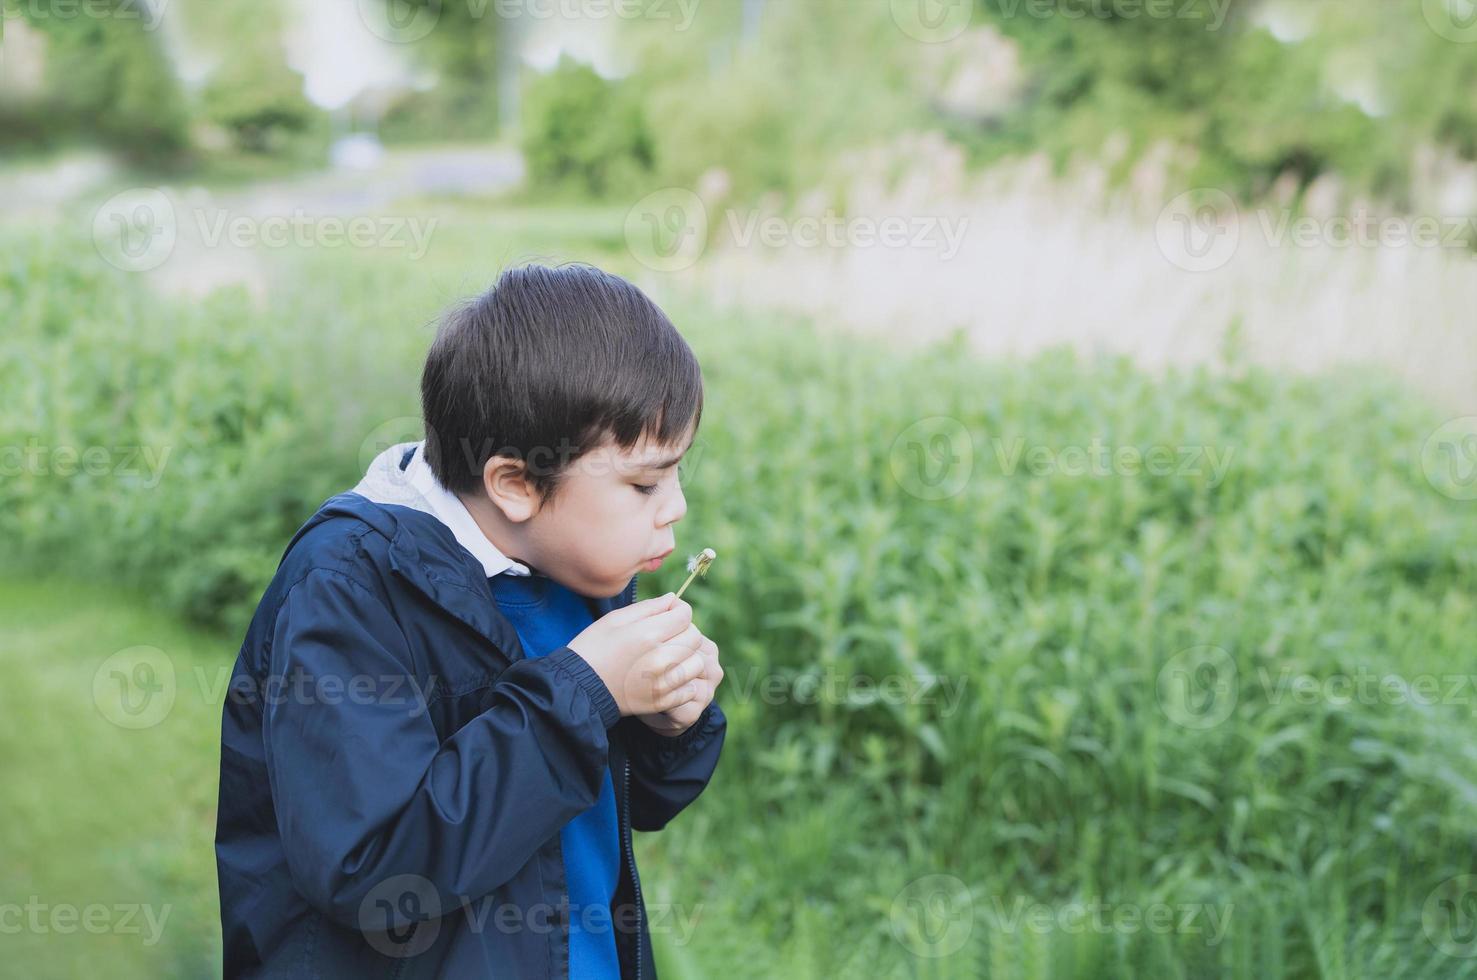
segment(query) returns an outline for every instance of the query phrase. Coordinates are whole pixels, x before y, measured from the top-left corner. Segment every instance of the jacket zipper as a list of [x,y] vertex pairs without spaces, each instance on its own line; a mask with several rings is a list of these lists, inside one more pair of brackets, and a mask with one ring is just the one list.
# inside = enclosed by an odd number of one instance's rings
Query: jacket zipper
[[[643,959],[642,954],[642,938],[643,934],[642,913],[643,906],[640,885],[636,870],[631,836],[630,817],[630,761],[628,752],[623,759],[623,774],[626,826],[624,841],[636,899],[637,923],[635,948],[636,956],[636,980],[641,980]],[[628,589],[627,604],[634,602],[636,585],[634,577]]]
[[636,900],[636,980],[640,980],[642,973],[642,937],[644,933],[642,925],[642,901],[640,884],[637,876],[631,839],[631,830],[629,822],[630,764],[628,757],[624,760],[623,777],[627,805],[626,822],[626,831],[624,836],[628,865],[630,867]]

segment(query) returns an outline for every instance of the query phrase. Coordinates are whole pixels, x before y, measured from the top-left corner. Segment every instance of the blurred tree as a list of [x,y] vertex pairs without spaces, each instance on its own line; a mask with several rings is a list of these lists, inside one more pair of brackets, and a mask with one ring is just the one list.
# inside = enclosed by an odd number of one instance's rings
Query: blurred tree
[[[1249,196],[1264,192],[1279,178],[1292,174],[1303,186],[1324,173],[1336,172],[1360,188],[1402,199],[1407,193],[1412,145],[1426,141],[1449,145],[1470,158],[1477,144],[1477,47],[1446,42],[1408,4],[1297,5],[1261,0],[1188,0],[1174,4],[1174,17],[1148,17],[1140,0],[1105,0],[1093,16],[1083,16],[1081,0],[1055,0],[1050,16],[1023,16],[1021,0],[976,0],[986,21],[1019,44],[1030,75],[1020,103],[997,126],[955,130],[985,157],[1045,148],[1062,159],[1095,152],[1115,133],[1129,137],[1128,159],[1161,139],[1194,149],[1198,159],[1194,179]],[[1291,12],[1307,25],[1305,36],[1275,36],[1266,23]],[[1362,89],[1365,99],[1350,96],[1350,87]]]
[[803,3],[727,4],[705,6],[687,29],[674,31],[670,18],[629,24],[638,67],[632,78],[651,128],[656,171],[662,183],[693,186],[710,170],[724,171],[737,197],[769,190],[796,193],[824,182],[839,155],[858,147],[889,140],[920,124],[934,124],[915,88],[917,43],[899,31],[886,2],[858,4],[851,0],[807,0]]
[[590,67],[562,56],[554,71],[534,77],[527,86],[523,114],[522,143],[531,180],[544,187],[597,195],[629,189],[638,178],[652,170],[652,139],[634,88],[626,81],[605,79]]
[[252,153],[282,153],[296,139],[314,131],[322,119],[322,113],[303,95],[303,77],[280,60],[262,61],[234,58],[212,75],[201,94],[202,111],[206,119],[220,126],[230,134],[237,149]]
[[146,12],[136,17],[90,17],[75,9],[68,17],[44,4],[22,4],[15,9],[44,38],[42,91],[23,101],[7,101],[2,113],[6,125],[0,127],[0,145],[21,143],[42,149],[78,137],[95,138],[137,162],[156,163],[178,159],[188,147],[188,105]]
[[287,24],[281,0],[254,0],[249,4],[190,0],[177,8],[195,55],[209,57],[213,63],[198,94],[201,122],[221,128],[235,149],[246,153],[287,155],[291,151],[320,153],[326,138],[326,120],[322,111],[305,96],[303,75],[289,66],[283,40]]
[[396,22],[406,22],[405,8],[422,7],[435,14],[435,25],[426,35],[407,46],[413,60],[436,76],[431,90],[407,93],[388,109],[382,124],[382,135],[388,140],[468,138],[493,138],[506,121],[499,93],[503,74],[499,66],[508,55],[505,33],[518,30],[515,20],[502,13],[503,6],[493,3],[456,3],[449,0],[381,0],[389,6],[400,8],[395,16]]

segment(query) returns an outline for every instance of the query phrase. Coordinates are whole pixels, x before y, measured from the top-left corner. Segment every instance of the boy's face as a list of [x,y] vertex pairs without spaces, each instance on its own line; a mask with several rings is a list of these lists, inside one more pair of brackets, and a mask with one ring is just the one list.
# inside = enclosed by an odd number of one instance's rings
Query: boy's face
[[607,442],[570,463],[554,496],[540,506],[535,496],[529,518],[517,525],[523,556],[541,571],[577,593],[594,598],[618,595],[636,573],[656,570],[652,561],[675,550],[674,526],[686,514],[686,502],[679,482],[678,463],[691,444],[692,432],[676,444],[659,445],[644,438],[628,451]]

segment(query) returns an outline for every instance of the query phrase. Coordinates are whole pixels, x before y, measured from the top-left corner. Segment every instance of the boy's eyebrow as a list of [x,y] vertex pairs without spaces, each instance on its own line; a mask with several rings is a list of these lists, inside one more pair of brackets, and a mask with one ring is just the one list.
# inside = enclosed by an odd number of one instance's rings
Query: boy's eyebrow
[[682,458],[691,447],[692,443],[690,443],[682,451],[673,456],[646,461],[639,464],[639,468],[644,469],[660,470],[669,468],[679,463]]

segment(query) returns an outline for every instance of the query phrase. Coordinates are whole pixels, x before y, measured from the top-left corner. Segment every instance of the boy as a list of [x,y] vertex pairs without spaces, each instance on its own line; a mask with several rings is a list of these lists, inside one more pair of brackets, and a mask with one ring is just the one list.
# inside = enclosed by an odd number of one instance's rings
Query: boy
[[447,313],[425,363],[421,385],[426,438],[379,454],[355,490],[330,498],[293,538],[256,612],[235,666],[223,718],[217,853],[226,977],[656,978],[630,833],[659,830],[703,790],[717,764],[727,723],[712,695],[722,676],[717,647],[692,624],[689,604],[668,595],[634,603],[636,577],[674,549],[673,527],[686,512],[676,467],[701,422],[702,380],[695,356],[662,311],[628,282],[585,265],[507,271],[489,291]]

